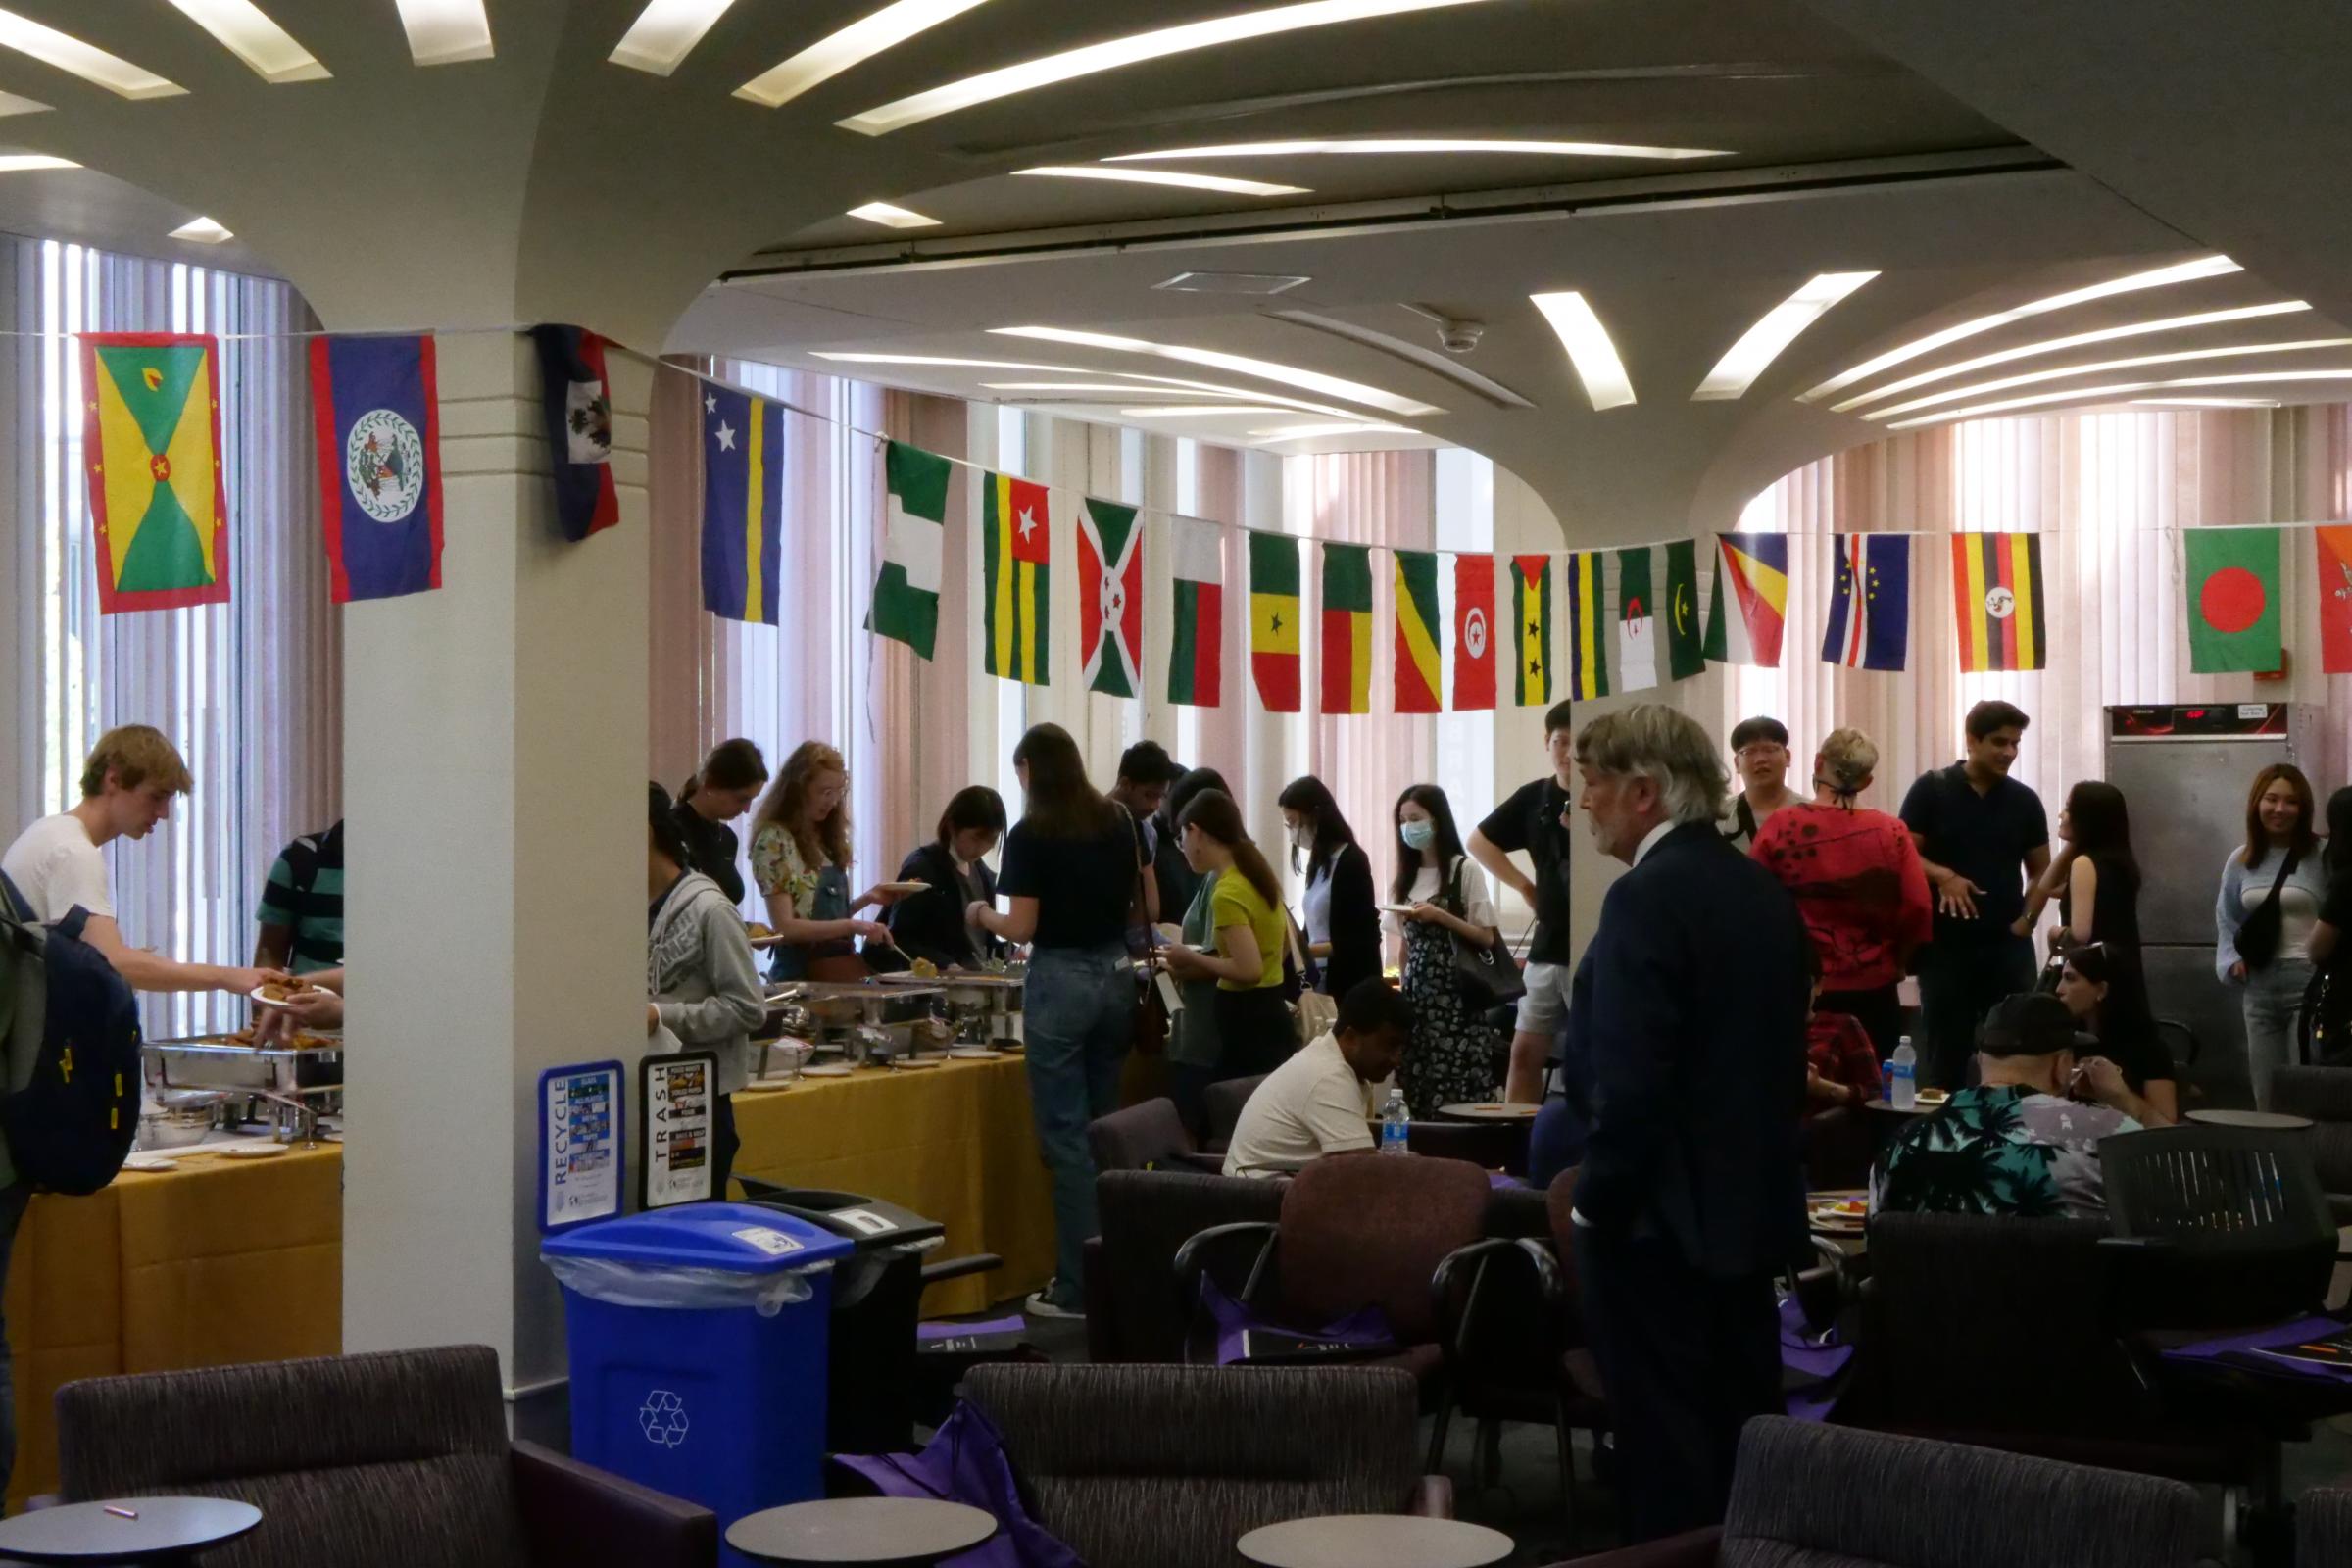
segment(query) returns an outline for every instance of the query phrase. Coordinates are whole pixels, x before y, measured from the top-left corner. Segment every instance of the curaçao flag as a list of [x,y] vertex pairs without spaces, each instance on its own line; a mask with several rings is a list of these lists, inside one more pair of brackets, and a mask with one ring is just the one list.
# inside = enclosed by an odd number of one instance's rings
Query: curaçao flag
[[102,613],[227,602],[230,591],[226,511],[220,452],[218,345],[205,335],[95,333],[81,335],[85,455]]
[[1714,591],[1706,631],[1705,658],[1714,662],[1779,667],[1787,597],[1788,536],[1780,533],[1720,533]]
[[1443,619],[1441,614],[1436,553],[1397,550],[1394,552],[1396,579],[1395,690],[1394,711],[1400,713],[1435,713],[1441,710]]
[[707,382],[703,389],[704,498],[701,548],[701,569],[705,609],[716,615],[742,622],[779,624],[780,503],[784,458],[783,408],[766,398]]
[[983,654],[986,673],[1034,685],[1049,685],[1050,513],[1046,486],[1006,475],[986,472],[983,487]]
[[1610,630],[1603,588],[1603,555],[1599,552],[1577,552],[1567,555],[1566,570],[1569,698],[1583,701],[1610,694],[1607,652]]
[[1906,668],[1910,604],[1910,539],[1904,535],[1843,534],[1834,535],[1833,582],[1823,651],[1824,662],[1846,666],[1898,672]]
[[439,588],[443,515],[434,339],[425,336],[320,336],[310,341],[310,364],[323,528],[333,603],[400,596]]
[[1371,662],[1372,581],[1368,547],[1326,543],[1322,550],[1321,637],[1321,710],[1327,713],[1362,713],[1368,711]]

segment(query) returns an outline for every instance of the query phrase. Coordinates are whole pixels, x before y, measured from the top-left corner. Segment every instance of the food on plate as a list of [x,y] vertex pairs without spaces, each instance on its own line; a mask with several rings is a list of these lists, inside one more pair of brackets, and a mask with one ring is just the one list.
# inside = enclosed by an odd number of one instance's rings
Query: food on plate
[[240,1029],[222,1037],[223,1043],[245,1046],[251,1046],[255,1043],[256,1027],[250,1024]]
[[267,982],[257,988],[257,996],[266,1001],[283,1003],[311,995],[321,989],[305,982],[297,980],[290,982]]
[[1845,1198],[1815,1203],[1814,1208],[1816,1215],[1845,1219],[1865,1219],[1868,1213],[1867,1200],[1861,1198]]
[[937,978],[940,972],[935,962],[927,958],[917,957],[912,961],[909,971],[915,977],[925,979]]
[[772,938],[776,933],[769,926],[762,922],[753,921],[748,925],[748,935],[755,940]]

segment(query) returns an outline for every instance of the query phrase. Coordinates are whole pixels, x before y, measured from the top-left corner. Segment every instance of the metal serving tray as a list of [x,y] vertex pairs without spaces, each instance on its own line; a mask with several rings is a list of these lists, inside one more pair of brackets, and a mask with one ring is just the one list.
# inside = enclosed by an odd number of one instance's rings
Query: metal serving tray
[[[285,1095],[340,1091],[341,1045],[302,1049],[260,1049],[231,1042],[218,1036],[145,1042],[142,1050],[150,1066],[149,1081],[171,1089],[245,1090]],[[334,1068],[336,1083],[318,1083],[305,1066]]]

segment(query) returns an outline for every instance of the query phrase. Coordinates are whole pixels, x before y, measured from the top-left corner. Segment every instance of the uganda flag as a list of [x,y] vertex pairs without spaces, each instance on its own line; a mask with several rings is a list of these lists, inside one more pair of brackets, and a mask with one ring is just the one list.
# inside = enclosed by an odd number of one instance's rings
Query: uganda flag
[[1551,701],[1551,559],[1547,554],[1515,555],[1510,558],[1511,594],[1515,632],[1507,646],[1515,656],[1514,693],[1517,706],[1547,706]]
[[1321,710],[1326,713],[1362,713],[1368,711],[1371,658],[1372,587],[1368,547],[1327,544],[1322,548],[1321,612]]
[[1300,710],[1300,576],[1298,541],[1283,534],[1251,532],[1250,538],[1250,651],[1252,673],[1263,706],[1267,711],[1294,712]]
[[227,526],[221,460],[217,341],[206,335],[95,333],[81,335],[85,458],[102,613],[227,602],[229,598]]
[[1393,551],[1396,571],[1395,692],[1394,710],[1398,713],[1436,713],[1442,710],[1442,622],[1439,602],[1437,557],[1433,552]]
[[983,530],[984,573],[983,649],[986,673],[1033,685],[1049,685],[1050,520],[1047,489],[1042,485],[997,473],[985,473]]
[[1606,651],[1609,633],[1603,585],[1603,555],[1598,552],[1571,553],[1566,560],[1567,620],[1569,684],[1568,695],[1574,701],[1610,695]]
[[1959,649],[1963,672],[2039,670],[2046,662],[2043,578],[2038,535],[2023,533],[1963,533],[1952,536],[1952,564]]

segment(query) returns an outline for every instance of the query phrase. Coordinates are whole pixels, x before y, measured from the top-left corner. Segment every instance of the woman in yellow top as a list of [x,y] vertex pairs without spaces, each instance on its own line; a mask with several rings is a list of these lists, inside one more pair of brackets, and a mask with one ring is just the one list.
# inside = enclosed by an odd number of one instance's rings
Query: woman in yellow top
[[1214,874],[1211,907],[1214,952],[1175,943],[1166,949],[1169,971],[1179,980],[1214,978],[1218,1056],[1211,1080],[1268,1073],[1289,1057],[1295,1042],[1283,976],[1285,912],[1280,882],[1268,861],[1249,836],[1234,799],[1219,790],[1204,790],[1194,796],[1177,819],[1181,845],[1190,868],[1204,877]]

